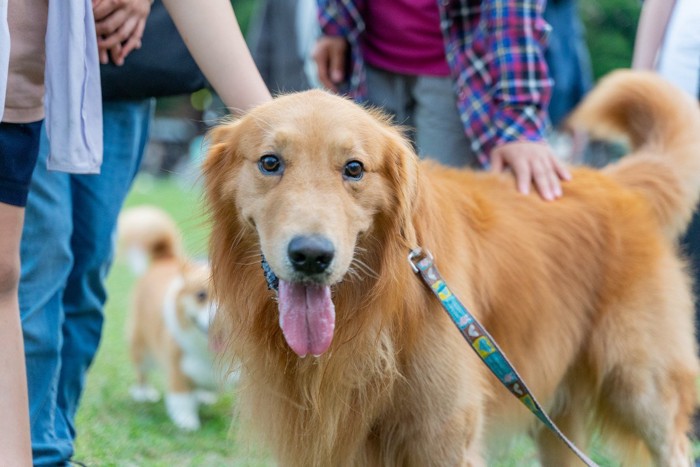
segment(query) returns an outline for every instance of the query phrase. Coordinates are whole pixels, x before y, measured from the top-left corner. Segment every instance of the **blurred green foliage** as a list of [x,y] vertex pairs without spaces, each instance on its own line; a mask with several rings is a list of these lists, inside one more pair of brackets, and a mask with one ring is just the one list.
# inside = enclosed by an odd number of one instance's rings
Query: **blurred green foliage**
[[[233,7],[238,21],[242,31],[245,33],[247,30],[250,18],[255,8],[255,0],[230,0]],[[294,20],[291,17],[290,20]]]
[[637,24],[641,7],[641,0],[581,0],[579,4],[580,14],[586,28],[587,40],[591,57],[593,71],[596,79],[613,69],[630,67]]

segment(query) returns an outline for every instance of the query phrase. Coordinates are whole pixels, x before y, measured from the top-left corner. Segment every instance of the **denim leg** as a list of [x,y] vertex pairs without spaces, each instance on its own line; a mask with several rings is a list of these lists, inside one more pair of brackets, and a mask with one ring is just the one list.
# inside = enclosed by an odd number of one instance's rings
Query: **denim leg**
[[103,318],[102,310],[106,297],[104,281],[112,257],[112,237],[118,213],[140,163],[154,104],[150,101],[104,103],[104,161],[100,175],[73,175],[46,171],[47,140],[42,140],[39,162],[33,176],[21,246],[22,270],[19,293],[28,375],[34,465],[65,465],[73,453],[74,419],[87,368],[92,361],[99,342]]
[[548,46],[545,51],[545,59],[549,68],[550,75],[554,82],[548,112],[552,123],[555,127],[560,125],[566,117],[590,89],[593,83],[593,75],[591,67],[589,52],[586,43],[585,30],[578,13],[577,2],[573,0],[548,1],[543,14],[544,19],[553,27],[549,37]]
[[70,238],[72,230],[71,214],[70,183],[68,174],[47,171],[48,142],[43,131],[38,161],[33,174],[26,210],[20,250],[21,258],[21,275],[19,287],[19,301],[25,347],[33,456],[35,465],[56,465],[69,458],[72,449],[70,441],[58,439],[55,428],[56,404],[56,393],[60,370],[60,350],[63,339],[61,331],[63,317],[61,301],[65,284],[72,266],[73,257],[70,248]]
[[690,224],[686,233],[681,239],[681,246],[687,256],[689,264],[689,269],[693,282],[693,287],[695,302],[695,315],[696,339],[700,339],[700,205],[698,205],[694,213]]
[[84,384],[86,371],[92,362],[99,344],[103,321],[103,307],[106,300],[105,279],[112,263],[115,230],[118,214],[139,167],[148,137],[148,132],[153,110],[153,101],[136,101],[104,102],[103,107],[104,143],[104,159],[100,175],[71,175],[71,192],[73,232],[70,242],[74,258],[73,267],[68,278],[63,299],[64,316],[61,358],[62,363],[58,388],[58,411],[63,418],[63,423],[57,423],[56,428],[58,435],[73,439],[75,435],[75,416]]

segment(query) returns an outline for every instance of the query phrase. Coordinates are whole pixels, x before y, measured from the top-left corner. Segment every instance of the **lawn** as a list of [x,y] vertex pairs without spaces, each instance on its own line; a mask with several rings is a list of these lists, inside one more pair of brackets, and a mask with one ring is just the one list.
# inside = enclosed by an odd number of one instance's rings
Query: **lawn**
[[[91,466],[151,466],[155,467],[196,466],[261,466],[270,464],[252,458],[236,444],[231,428],[233,395],[225,395],[217,403],[202,410],[202,429],[195,433],[181,432],[172,425],[166,415],[163,402],[148,404],[135,403],[129,397],[128,390],[135,380],[128,356],[124,329],[130,290],[134,277],[126,265],[116,260],[108,279],[109,297],[106,305],[104,335],[96,360],[88,375],[85,392],[77,418],[78,434],[75,459]],[[158,205],[170,213],[185,232],[186,248],[191,255],[203,258],[206,254],[208,229],[201,202],[201,191],[195,183],[139,176],[127,201],[126,206],[148,203]],[[162,378],[154,382],[162,388]]]
[[[143,404],[133,402],[128,395],[128,388],[136,381],[129,362],[124,329],[130,290],[134,278],[124,263],[116,261],[108,279],[109,298],[106,305],[104,334],[100,349],[88,376],[85,392],[77,419],[78,434],[75,459],[92,466],[145,466],[149,467],[212,466],[265,466],[273,464],[261,456],[255,456],[236,443],[232,423],[232,410],[236,398],[231,394],[224,395],[217,403],[202,410],[202,429],[194,433],[181,432],[172,425],[166,415],[163,403]],[[195,257],[206,257],[208,228],[201,198],[201,189],[196,182],[182,182],[174,178],[156,179],[140,175],[125,205],[152,204],[160,206],[171,214],[184,231],[187,251]],[[538,466],[530,442],[521,439],[513,448],[508,457],[492,464],[498,467]],[[612,466],[602,456],[594,451],[593,458],[603,466]],[[156,384],[162,386],[162,380],[156,380]]]

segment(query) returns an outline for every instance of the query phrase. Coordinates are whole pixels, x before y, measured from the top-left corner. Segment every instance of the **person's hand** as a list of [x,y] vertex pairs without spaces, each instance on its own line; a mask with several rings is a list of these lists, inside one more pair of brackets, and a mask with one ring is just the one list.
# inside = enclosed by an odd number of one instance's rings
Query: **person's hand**
[[491,154],[491,165],[492,171],[501,172],[507,168],[511,169],[515,177],[518,191],[527,195],[533,182],[541,197],[546,200],[553,200],[562,196],[561,180],[571,180],[571,174],[556,157],[550,147],[544,142],[509,142],[494,149]]
[[140,48],[147,17],[150,12],[151,0],[92,0],[95,22],[100,63],[106,64],[110,57],[115,64],[122,65],[126,56],[134,50]]
[[337,85],[345,80],[346,60],[348,45],[347,41],[343,37],[327,36],[321,36],[316,43],[312,56],[317,66],[319,80],[326,88],[337,92]]

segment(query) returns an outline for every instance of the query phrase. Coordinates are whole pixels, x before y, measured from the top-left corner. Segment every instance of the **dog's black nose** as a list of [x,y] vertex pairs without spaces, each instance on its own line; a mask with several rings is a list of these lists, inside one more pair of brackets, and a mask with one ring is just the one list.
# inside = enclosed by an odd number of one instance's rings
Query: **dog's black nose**
[[317,274],[326,270],[333,259],[334,255],[334,245],[326,238],[319,235],[311,235],[309,236],[298,236],[293,238],[288,247],[288,256],[295,270],[295,271],[307,274]]

